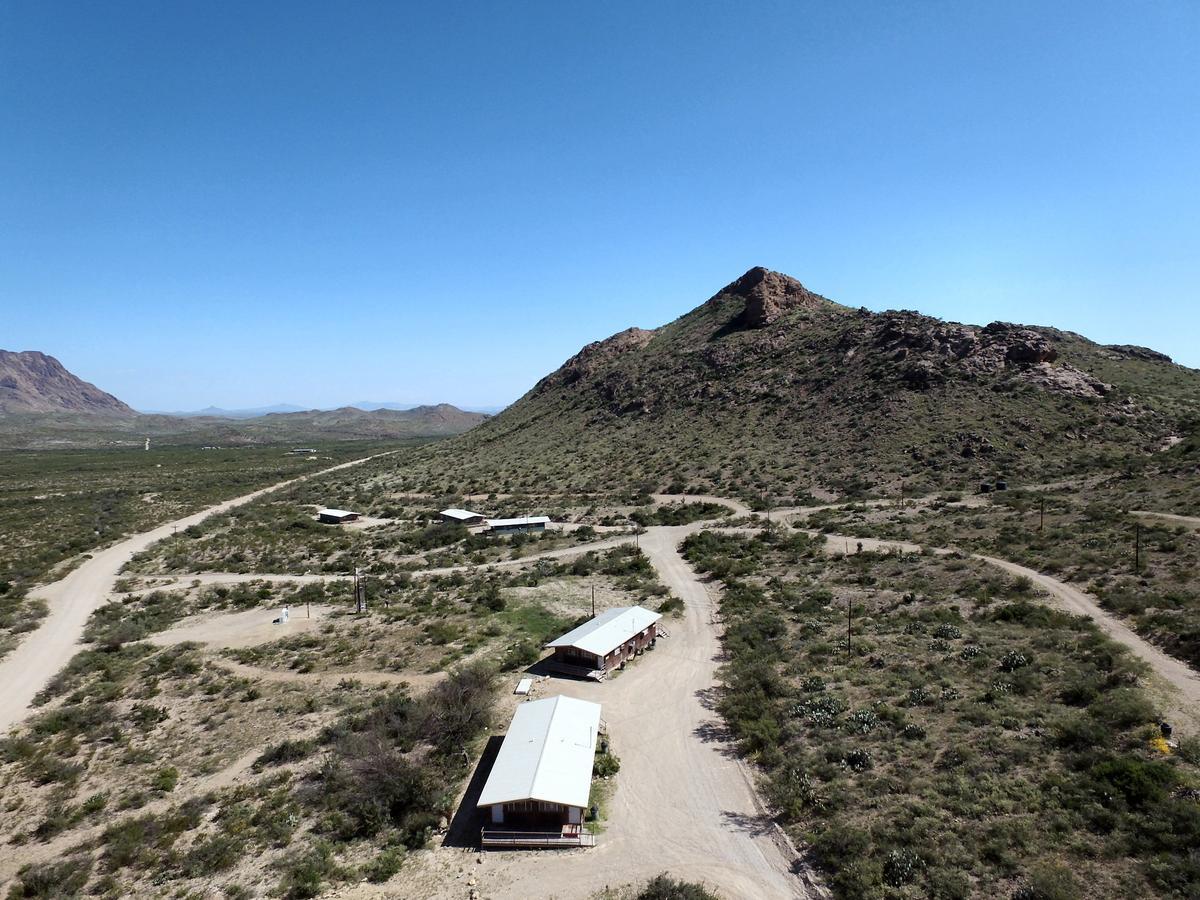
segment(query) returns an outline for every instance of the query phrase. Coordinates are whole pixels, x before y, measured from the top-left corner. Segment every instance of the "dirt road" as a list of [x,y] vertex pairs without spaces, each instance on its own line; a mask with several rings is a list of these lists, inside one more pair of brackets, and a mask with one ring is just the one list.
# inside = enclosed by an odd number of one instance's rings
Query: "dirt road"
[[387,453],[355,460],[302,476],[220,503],[194,514],[132,537],[97,552],[61,580],[35,590],[32,595],[48,602],[49,613],[36,630],[28,634],[15,650],[0,662],[0,735],[25,718],[34,698],[71,659],[90,614],[105,602],[122,567],[137,553],[180,529],[199,523],[207,517],[250,502],[266,494],[320,475],[358,465]]
[[1105,634],[1128,648],[1137,656],[1149,664],[1153,670],[1170,688],[1166,691],[1155,691],[1165,717],[1190,734],[1200,733],[1200,675],[1183,662],[1167,654],[1139,636],[1115,617],[1103,609],[1093,597],[1085,592],[1034,570],[1007,561],[973,553],[973,557],[1014,575],[1027,577],[1037,586],[1049,593],[1065,611],[1091,618]]
[[1196,517],[1173,514],[1139,510],[1129,512],[1130,515],[1145,518],[1157,519],[1174,524],[1183,525],[1192,528],[1200,528],[1200,517]]
[[[670,635],[623,673],[602,684],[554,680],[541,690],[600,702],[614,750],[621,759],[618,787],[609,809],[606,830],[595,849],[558,853],[490,853],[475,873],[483,895],[492,898],[575,897],[584,885],[587,891],[647,878],[665,870],[679,877],[707,882],[726,897],[750,900],[822,896],[786,839],[760,808],[749,772],[731,751],[711,700],[720,651],[718,627],[713,623],[713,600],[704,584],[678,553],[677,544],[702,526],[654,527],[640,541],[664,583],[686,603],[685,619],[668,623]],[[431,896],[461,897],[461,885],[433,889]],[[462,850],[437,850],[454,858]],[[436,859],[425,864],[438,869]]]
[[[1167,654],[1139,636],[1115,617],[1103,609],[1095,598],[1081,590],[1035,570],[1004,560],[980,554],[970,554],[974,558],[1017,577],[1025,577],[1051,596],[1056,605],[1068,612],[1092,619],[1103,632],[1150,665],[1160,684],[1150,687],[1168,720],[1182,725],[1185,732],[1192,734],[1200,733],[1200,675],[1184,663]],[[908,553],[922,552],[925,548],[909,542],[881,540],[826,533],[826,552],[853,554],[860,544],[863,550],[887,552],[893,548]],[[947,555],[955,551],[943,548],[930,548],[929,552],[941,555]],[[821,532],[805,530],[809,534],[815,536]]]

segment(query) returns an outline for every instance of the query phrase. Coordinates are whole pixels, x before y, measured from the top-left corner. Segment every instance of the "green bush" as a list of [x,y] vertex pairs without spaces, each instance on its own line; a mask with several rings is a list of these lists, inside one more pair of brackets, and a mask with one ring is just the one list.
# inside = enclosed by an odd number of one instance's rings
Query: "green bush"
[[1170,765],[1155,761],[1145,761],[1132,757],[1117,757],[1098,764],[1091,769],[1089,774],[1095,789],[1102,802],[1119,795],[1132,808],[1141,808],[1163,799],[1167,790],[1177,779]]
[[654,877],[637,893],[637,900],[720,900],[717,896],[700,884],[674,879],[664,873]]
[[362,873],[371,883],[380,883],[386,881],[399,872],[403,865],[406,855],[406,847],[401,846],[384,849],[363,867]]
[[325,881],[339,872],[333,857],[332,847],[327,842],[319,841],[305,851],[288,859],[282,866],[283,874],[280,884],[280,892],[286,900],[306,900],[317,897],[322,893]]
[[169,792],[173,791],[177,784],[179,777],[179,771],[174,767],[166,767],[156,772],[152,780],[151,785],[153,790],[164,792]]
[[610,752],[602,752],[595,755],[593,773],[594,776],[604,778],[613,776],[620,770],[620,762],[618,758]]
[[62,898],[75,896],[81,893],[88,880],[92,867],[91,856],[81,855],[63,860],[48,863],[28,865],[21,868],[8,894],[9,900],[20,900],[24,898]]

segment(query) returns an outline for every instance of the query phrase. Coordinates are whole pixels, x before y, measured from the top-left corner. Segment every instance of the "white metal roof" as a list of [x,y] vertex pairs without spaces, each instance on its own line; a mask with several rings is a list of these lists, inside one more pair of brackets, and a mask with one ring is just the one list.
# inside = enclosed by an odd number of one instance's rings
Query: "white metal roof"
[[451,508],[440,511],[440,515],[446,517],[457,519],[483,518],[483,514],[459,508]]
[[491,527],[508,527],[521,525],[544,524],[549,524],[552,520],[547,516],[527,516],[523,517],[502,519],[487,519],[487,525]]
[[318,516],[331,516],[340,518],[343,517],[358,515],[357,513],[350,511],[332,508],[319,509]]
[[523,703],[517,709],[477,804],[481,807],[524,800],[538,800],[583,808],[588,804],[601,709],[599,704],[560,695],[554,697]]
[[604,656],[661,618],[660,614],[638,606],[611,608],[546,645],[548,647],[574,647],[595,655]]

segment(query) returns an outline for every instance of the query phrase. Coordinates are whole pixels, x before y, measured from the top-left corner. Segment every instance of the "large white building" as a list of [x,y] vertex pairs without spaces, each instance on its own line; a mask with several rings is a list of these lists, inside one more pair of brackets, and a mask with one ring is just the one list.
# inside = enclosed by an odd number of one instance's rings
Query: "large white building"
[[[596,746],[601,723],[601,705],[561,695],[521,704],[517,709],[476,806],[486,812],[489,825],[484,828],[484,845],[489,843],[488,829],[499,830],[505,837],[493,836],[494,842],[553,845],[561,843],[579,844],[589,799]],[[541,836],[537,839],[514,840],[511,835],[520,831]]]

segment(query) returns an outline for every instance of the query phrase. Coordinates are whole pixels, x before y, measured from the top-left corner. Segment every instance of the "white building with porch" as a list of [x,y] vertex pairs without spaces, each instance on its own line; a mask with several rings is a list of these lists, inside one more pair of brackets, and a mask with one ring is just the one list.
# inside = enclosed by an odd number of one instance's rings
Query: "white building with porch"
[[594,837],[582,830],[589,800],[596,746],[601,726],[601,705],[561,695],[521,704],[517,709],[477,803],[488,819],[482,834],[483,847],[516,846],[544,847],[593,845]]

